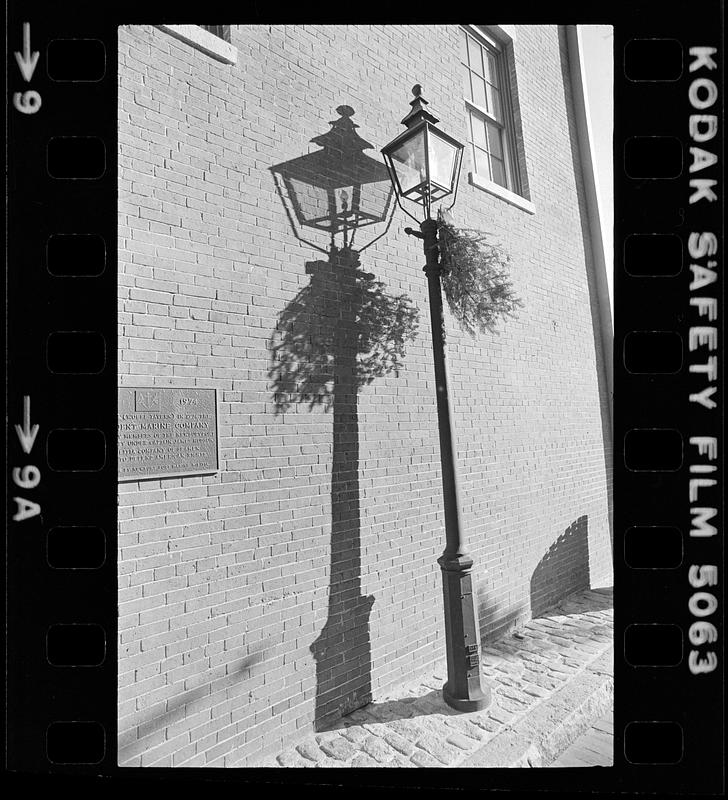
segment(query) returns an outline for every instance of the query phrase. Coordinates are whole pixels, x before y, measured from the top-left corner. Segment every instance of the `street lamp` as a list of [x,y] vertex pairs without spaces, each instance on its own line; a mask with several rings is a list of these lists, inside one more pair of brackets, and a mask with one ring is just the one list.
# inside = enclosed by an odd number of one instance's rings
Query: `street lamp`
[[[427,101],[421,95],[421,85],[413,86],[412,109],[402,121],[407,129],[382,149],[398,204],[410,216],[418,221],[420,232],[406,227],[406,232],[423,240],[426,263],[424,269],[428,283],[445,515],[446,547],[438,562],[442,570],[443,582],[448,679],[443,688],[443,698],[448,705],[460,711],[476,711],[487,707],[491,700],[489,687],[483,685],[480,670],[480,644],[478,620],[473,596],[471,572],[473,561],[466,551],[462,533],[458,473],[455,455],[455,430],[449,401],[447,367],[445,355],[445,335],[436,221],[431,218],[431,204],[452,194],[454,204],[464,145],[435,127],[439,120],[426,110]],[[420,221],[406,210],[401,201],[406,200],[421,206],[425,220]]]

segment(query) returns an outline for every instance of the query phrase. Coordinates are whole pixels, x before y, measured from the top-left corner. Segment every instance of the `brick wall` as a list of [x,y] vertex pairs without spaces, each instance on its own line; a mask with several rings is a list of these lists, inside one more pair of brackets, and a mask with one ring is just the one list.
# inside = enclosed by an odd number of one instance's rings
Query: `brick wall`
[[[238,64],[228,66],[151,26],[119,30],[119,369],[121,386],[198,386],[218,389],[221,469],[218,475],[119,484],[119,763],[150,765],[254,765],[260,754],[369,700],[375,693],[431,665],[444,654],[441,578],[436,560],[445,544],[428,308],[420,242],[404,234],[405,219],[399,210],[387,234],[355,256],[335,260],[296,237],[269,168],[320,149],[310,139],[328,132],[341,104],[352,107],[359,134],[378,149],[399,131],[411,86],[419,81],[444,127],[464,141],[466,121],[458,62],[458,27],[232,26],[231,42],[239,51]],[[611,584],[607,408],[583,204],[581,176],[574,165],[575,146],[563,35],[553,26],[519,27],[513,51],[529,195],[537,210],[533,216],[467,183],[467,155],[455,214],[459,222],[489,231],[509,252],[523,310],[496,334],[471,338],[448,316],[448,345],[466,525],[484,638],[496,635],[581,586]],[[281,403],[272,375],[273,353],[291,317],[308,338],[331,333],[314,402]],[[419,326],[396,369],[373,368],[370,383],[357,376],[357,322],[366,303],[371,326],[399,302],[419,310]],[[359,231],[354,248],[361,248],[385,230],[384,224]],[[299,236],[326,250],[327,236],[298,229]]]

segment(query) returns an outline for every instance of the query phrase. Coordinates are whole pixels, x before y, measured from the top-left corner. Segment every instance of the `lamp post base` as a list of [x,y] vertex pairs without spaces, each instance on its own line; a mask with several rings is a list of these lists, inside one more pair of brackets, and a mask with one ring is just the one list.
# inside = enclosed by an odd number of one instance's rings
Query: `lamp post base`
[[469,712],[480,711],[488,708],[492,701],[490,690],[479,687],[472,692],[472,696],[466,699],[453,696],[449,693],[448,682],[443,685],[442,693],[443,699],[448,706],[458,711],[465,712]]
[[471,567],[473,563],[471,558],[465,555],[453,556],[443,555],[438,561],[442,569],[444,598],[448,680],[443,687],[443,698],[447,705],[459,711],[468,712],[483,710],[489,706],[492,698],[489,687],[483,685],[480,667],[480,639],[472,589]]

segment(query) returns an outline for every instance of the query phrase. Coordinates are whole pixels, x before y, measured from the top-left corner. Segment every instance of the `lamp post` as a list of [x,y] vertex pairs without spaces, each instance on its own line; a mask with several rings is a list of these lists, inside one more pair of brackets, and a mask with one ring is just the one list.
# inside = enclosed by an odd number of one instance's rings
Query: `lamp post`
[[[407,129],[381,150],[401,209],[418,222],[420,231],[405,229],[407,233],[423,240],[430,309],[445,517],[446,547],[438,561],[442,571],[443,583],[448,680],[443,687],[443,698],[448,705],[460,711],[476,711],[487,707],[491,700],[489,687],[483,685],[480,670],[480,642],[478,621],[472,588],[471,568],[474,562],[466,550],[462,531],[457,462],[455,455],[455,433],[448,391],[448,373],[445,352],[445,335],[436,221],[431,218],[431,204],[452,194],[454,204],[464,145],[435,127],[438,121],[426,108],[427,102],[422,96],[420,84],[413,87],[412,109],[402,121]],[[422,221],[411,215],[401,203],[404,198],[420,206],[425,215]]]

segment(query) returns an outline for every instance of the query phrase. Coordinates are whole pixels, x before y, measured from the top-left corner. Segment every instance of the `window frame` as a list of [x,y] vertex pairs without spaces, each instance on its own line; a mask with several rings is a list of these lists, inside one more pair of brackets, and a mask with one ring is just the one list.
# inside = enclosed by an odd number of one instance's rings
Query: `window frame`
[[[517,146],[520,131],[516,128],[513,103],[513,87],[510,74],[511,46],[515,36],[510,26],[490,26],[460,25],[461,35],[469,36],[494,57],[503,121],[499,122],[488,110],[464,96],[467,124],[467,139],[471,158],[472,170],[468,176],[471,184],[534,214],[536,208],[527,196]],[[502,130],[503,158],[508,186],[504,187],[486,175],[477,172],[477,163],[474,156],[474,142],[471,119],[473,113]],[[469,63],[464,65],[461,57],[459,57],[460,68],[472,71]]]
[[200,25],[200,27],[229,44],[231,43],[231,25]]
[[237,63],[238,51],[236,47],[213,33],[198,25],[171,25],[161,24],[156,27],[178,39],[191,45],[196,49],[201,51],[221,62],[232,65]]

